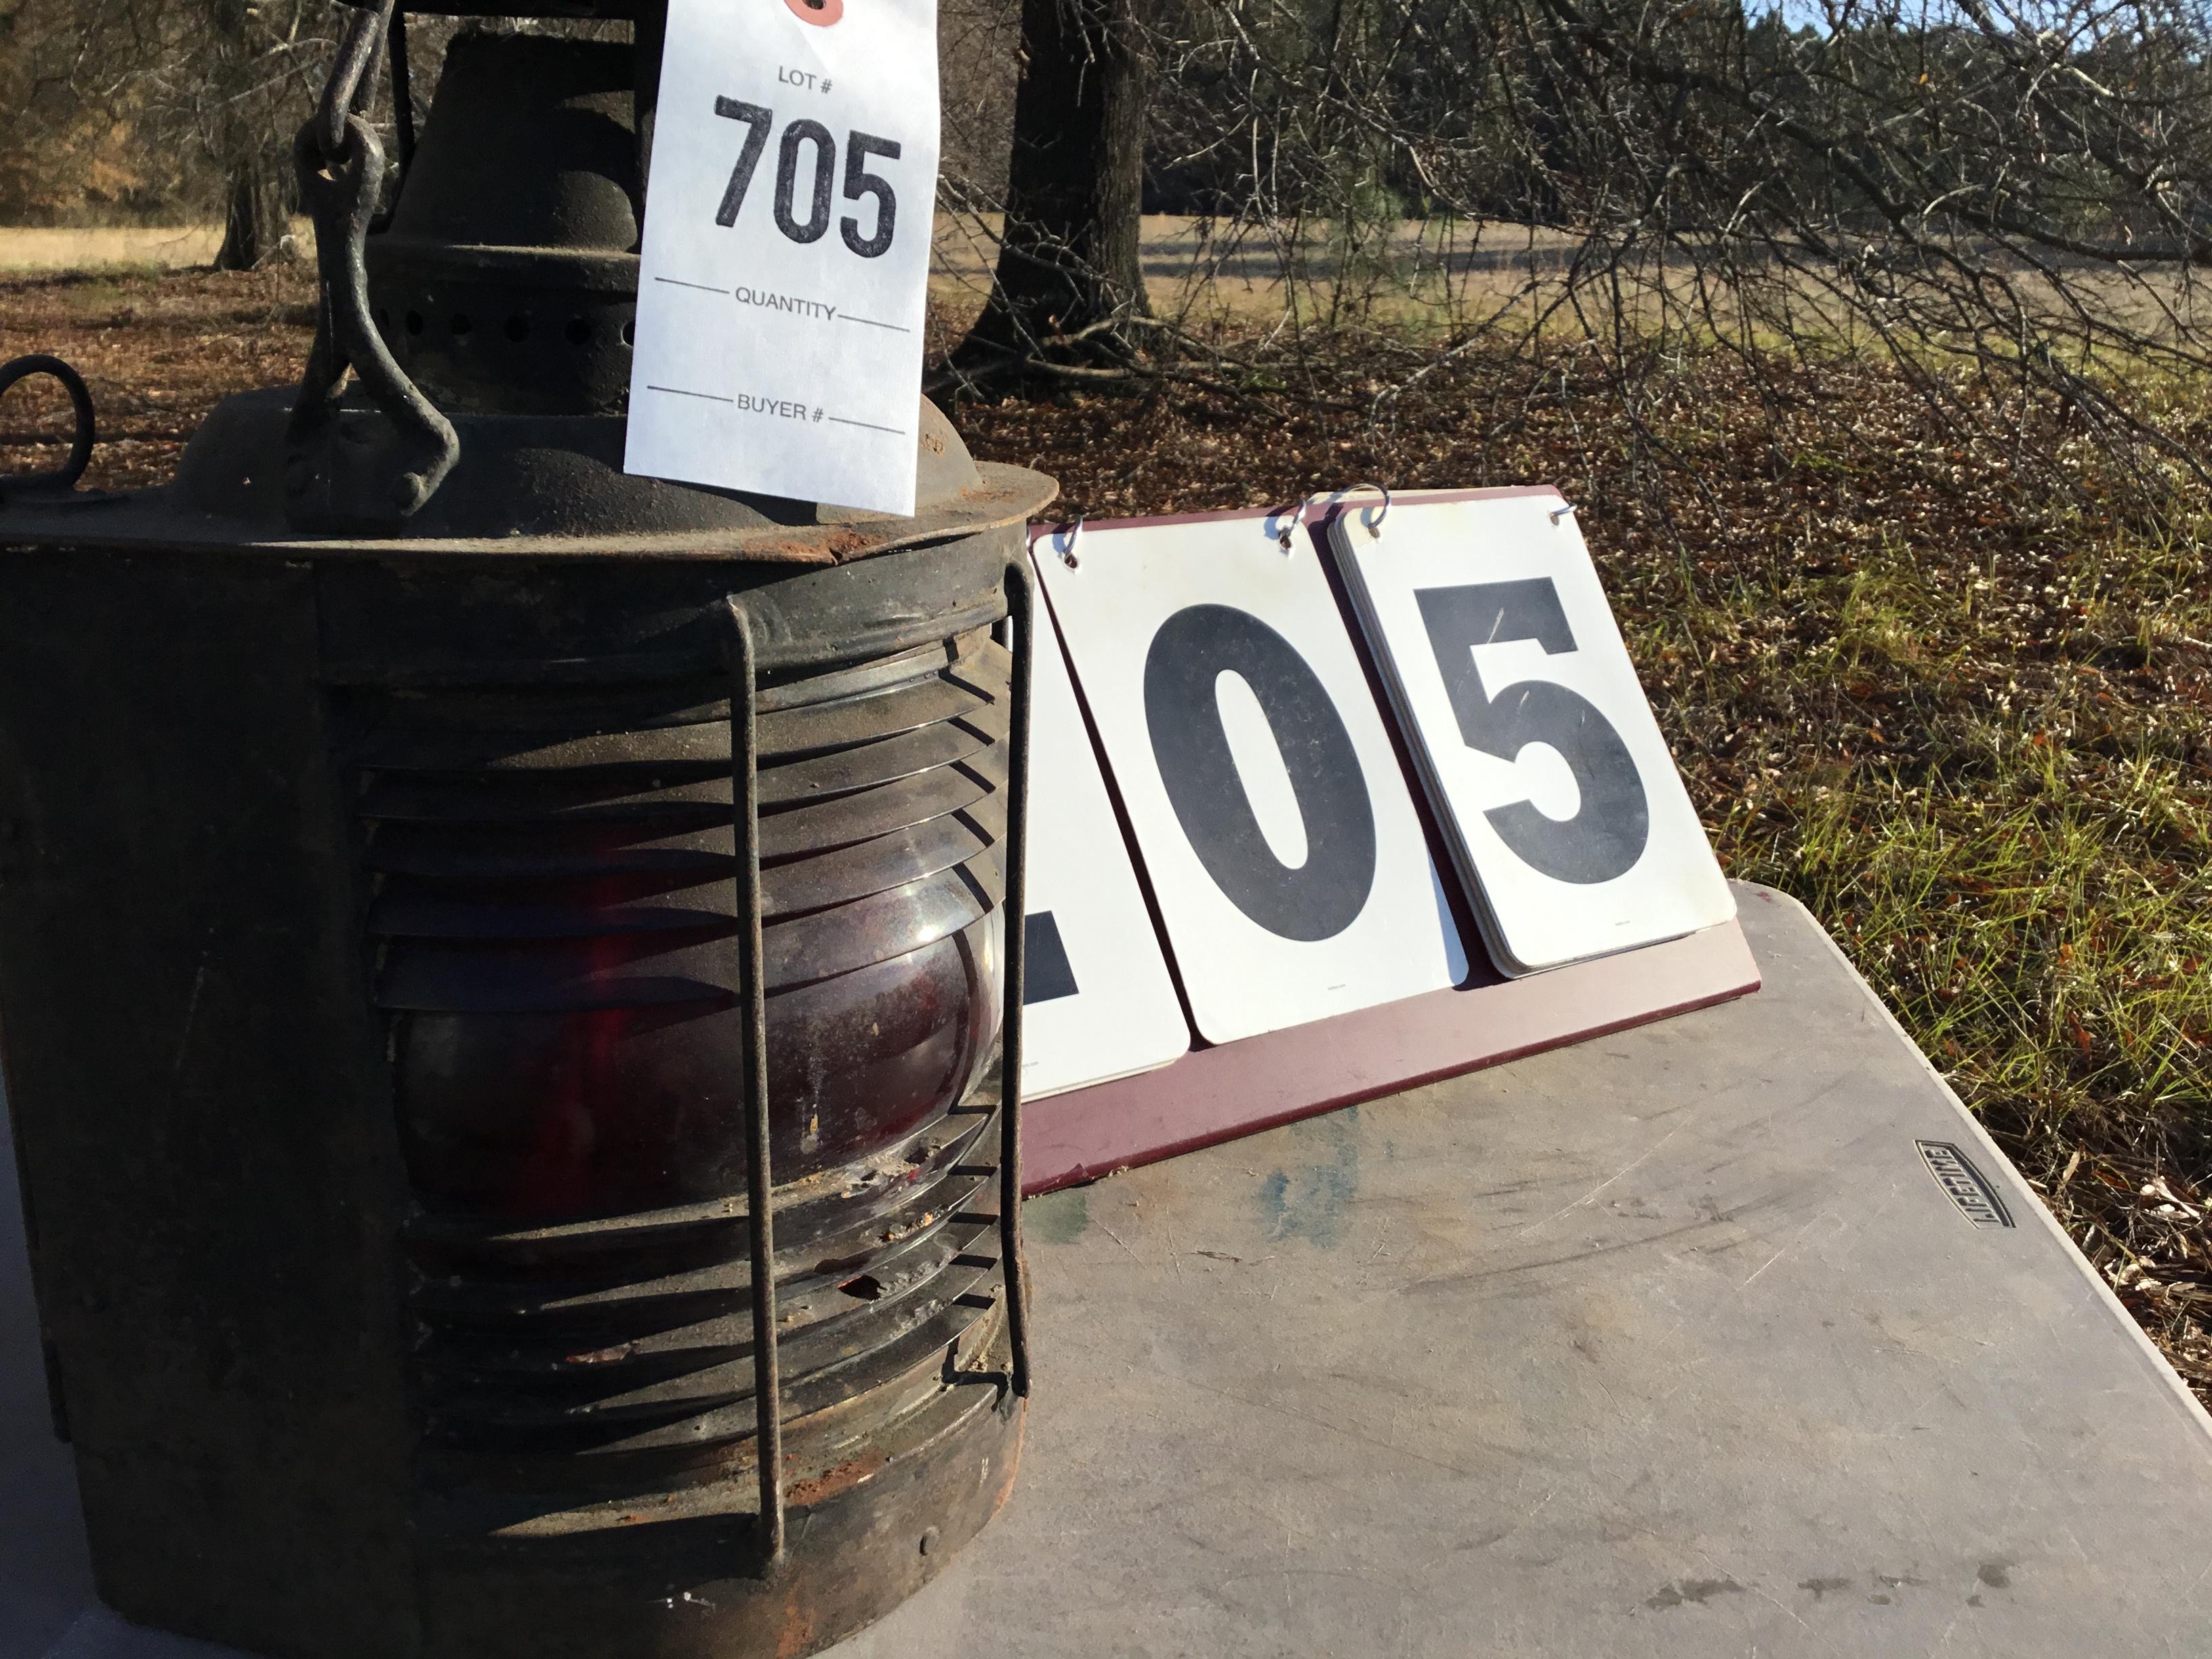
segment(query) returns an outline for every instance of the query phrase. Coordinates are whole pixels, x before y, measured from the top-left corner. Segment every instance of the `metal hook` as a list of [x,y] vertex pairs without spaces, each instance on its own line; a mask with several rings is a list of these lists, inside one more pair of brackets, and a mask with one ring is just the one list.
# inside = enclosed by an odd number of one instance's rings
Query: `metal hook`
[[1371,538],[1379,538],[1382,525],[1391,509],[1393,500],[1392,493],[1388,486],[1370,481],[1362,481],[1342,493],[1345,497],[1362,489],[1371,489],[1378,491],[1382,498],[1380,511],[1366,526]]
[[1299,504],[1279,535],[1278,539],[1280,547],[1285,553],[1291,550],[1296,532],[1304,523],[1309,508],[1322,492],[1316,492],[1307,495]]
[[1066,544],[1060,551],[1060,556],[1067,568],[1073,570],[1080,568],[1076,551],[1076,546],[1088,515],[1079,512],[1068,531]]
[[1556,526],[1564,519],[1576,514],[1577,509],[1573,503],[1566,502],[1557,508],[1551,510],[1548,515],[1552,523]]

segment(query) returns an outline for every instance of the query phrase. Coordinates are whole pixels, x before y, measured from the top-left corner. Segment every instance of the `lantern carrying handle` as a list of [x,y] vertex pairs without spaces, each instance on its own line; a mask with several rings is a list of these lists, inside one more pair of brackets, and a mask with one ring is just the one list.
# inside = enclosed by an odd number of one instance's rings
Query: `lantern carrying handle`
[[[382,145],[363,113],[374,92],[374,66],[396,12],[395,0],[354,11],[321,102],[295,139],[295,155],[303,204],[314,223],[319,284],[316,332],[288,427],[284,484],[288,517],[301,529],[351,533],[394,529],[422,508],[458,461],[460,444],[453,426],[402,370],[372,319],[366,269],[366,240],[387,171]],[[341,404],[349,371],[382,421],[369,420]]]
[[62,383],[71,402],[75,422],[70,453],[59,466],[44,472],[0,476],[0,500],[20,495],[64,495],[73,488],[87,467],[96,438],[94,409],[88,389],[80,373],[63,359],[45,353],[20,356],[0,367],[0,397],[22,380],[36,374],[46,374]]

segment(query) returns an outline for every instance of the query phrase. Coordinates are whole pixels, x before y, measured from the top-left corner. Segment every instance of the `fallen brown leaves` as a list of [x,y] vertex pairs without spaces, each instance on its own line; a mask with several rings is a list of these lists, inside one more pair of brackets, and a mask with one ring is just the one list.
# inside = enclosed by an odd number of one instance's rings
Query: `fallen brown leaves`
[[[0,279],[0,360],[34,350],[61,356],[82,373],[94,396],[100,441],[85,482],[89,486],[122,490],[162,482],[173,473],[185,441],[216,401],[236,390],[296,380],[312,331],[313,280],[300,265],[261,273],[135,270],[91,274],[58,274]],[[0,409],[0,472],[50,468],[60,459],[70,428],[66,398],[52,382],[40,378],[20,384]]]

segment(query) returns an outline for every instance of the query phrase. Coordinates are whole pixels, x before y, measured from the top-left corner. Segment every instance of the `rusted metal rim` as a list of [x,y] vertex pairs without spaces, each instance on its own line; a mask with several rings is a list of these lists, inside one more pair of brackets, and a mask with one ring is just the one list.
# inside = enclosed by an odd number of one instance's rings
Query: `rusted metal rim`
[[[170,488],[131,497],[100,518],[97,536],[71,532],[88,545],[155,540],[173,546],[384,560],[580,557],[630,561],[739,559],[828,565],[1025,522],[1057,493],[1053,480],[1023,468],[974,461],[943,413],[925,400],[917,404],[917,506],[907,518],[639,477],[624,471],[626,421],[621,414],[447,413],[463,459],[402,532],[302,536],[288,520],[286,441],[295,392],[275,387],[228,398],[195,432]],[[392,428],[375,408],[348,401],[328,412],[337,442],[366,453],[392,442]],[[49,529],[28,503],[0,530],[9,541],[63,535],[60,519]]]
[[745,561],[823,567],[1024,524],[1057,495],[1054,481],[1024,468],[979,461],[980,483],[949,503],[925,506],[912,518],[859,516],[821,524],[696,530],[519,534],[505,537],[317,539],[244,534],[239,523],[191,509],[173,485],[104,499],[95,517],[62,501],[20,496],[8,501],[0,521],[0,553],[14,546],[59,544],[120,550],[155,547],[171,551],[372,561],[395,564],[573,560],[632,564]]
[[[896,1418],[858,1428],[845,1401],[793,1422],[786,1449],[792,1532],[803,1544],[784,1571],[763,1576],[751,1567],[757,1516],[743,1504],[749,1446],[694,1452],[690,1459],[723,1478],[637,1492],[617,1477],[595,1500],[556,1507],[525,1491],[422,1505],[416,1522],[435,1544],[441,1570],[425,1581],[424,1650],[439,1657],[501,1651],[514,1628],[558,1629],[565,1656],[634,1650],[637,1611],[623,1592],[636,1583],[681,1598],[683,1618],[656,1632],[657,1650],[673,1659],[774,1652],[799,1658],[830,1646],[887,1613],[942,1570],[1005,1503],[1019,1463],[1024,1424],[1022,1401],[1008,1391],[1006,1324],[994,1309],[969,1326],[949,1364],[940,1349],[916,1370],[933,1384]],[[674,1467],[685,1456],[674,1449],[653,1455]]]

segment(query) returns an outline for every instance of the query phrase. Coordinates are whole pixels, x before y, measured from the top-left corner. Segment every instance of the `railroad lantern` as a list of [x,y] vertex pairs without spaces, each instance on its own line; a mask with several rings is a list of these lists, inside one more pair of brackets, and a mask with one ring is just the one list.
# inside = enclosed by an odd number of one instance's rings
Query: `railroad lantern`
[[391,164],[363,114],[385,50],[404,88],[405,40],[390,7],[353,12],[330,88],[297,147],[320,263],[318,332],[302,385],[231,398],[200,428],[168,487],[119,497],[71,489],[92,422],[61,477],[0,484],[0,1036],[58,1425],[74,1444],[100,1595],[130,1619],[289,1659],[661,1659],[813,1652],[880,1614],[921,1584],[1002,1503],[1014,1474],[1027,1386],[1017,1224],[1020,866],[1028,691],[1024,523],[1053,491],[1035,472],[974,463],[940,413],[922,408],[917,512],[896,519],[625,476],[620,465],[659,29],[641,15],[635,43],[476,33],[454,41],[418,148],[403,112]]

